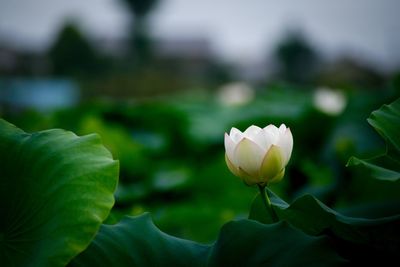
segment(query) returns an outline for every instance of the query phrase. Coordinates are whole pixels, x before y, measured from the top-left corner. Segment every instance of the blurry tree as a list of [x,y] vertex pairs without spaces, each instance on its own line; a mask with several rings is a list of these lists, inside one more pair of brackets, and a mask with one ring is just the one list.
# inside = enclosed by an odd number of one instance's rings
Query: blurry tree
[[130,10],[131,13],[134,14],[136,20],[143,20],[154,7],[158,0],[123,0],[127,5]]
[[150,60],[152,55],[151,43],[151,39],[148,33],[147,22],[148,15],[155,6],[159,0],[122,0],[126,5],[132,16],[132,21],[130,39],[130,51],[131,55],[134,59],[136,66],[141,66]]
[[400,70],[398,70],[398,71],[394,73],[391,79],[392,81],[392,86],[397,93],[397,95],[400,95]]
[[310,82],[313,78],[318,66],[319,60],[319,55],[305,39],[301,33],[297,31],[292,31],[278,44],[274,52],[274,58],[278,66],[278,78],[291,82],[302,83]]
[[62,29],[48,53],[49,58],[52,64],[53,74],[60,75],[77,75],[95,73],[101,69],[100,58],[96,51],[85,37],[74,24],[68,23]]

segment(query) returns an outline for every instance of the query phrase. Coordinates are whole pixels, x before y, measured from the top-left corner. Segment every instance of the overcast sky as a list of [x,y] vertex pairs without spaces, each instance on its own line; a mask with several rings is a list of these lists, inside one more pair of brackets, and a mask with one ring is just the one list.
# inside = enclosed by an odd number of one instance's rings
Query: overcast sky
[[[227,59],[252,59],[263,56],[273,47],[286,30],[293,28],[301,29],[315,44],[330,55],[349,51],[373,63],[382,63],[389,67],[400,66],[400,0],[309,0],[295,1],[283,0],[279,1],[261,0],[161,0],[152,17],[152,31],[155,36],[166,37],[204,37],[209,39],[217,52]],[[58,30],[67,18],[75,17],[86,32],[94,37],[108,36],[113,37],[123,36],[129,17],[118,0],[0,0],[0,36],[19,41],[23,45],[27,44],[36,47],[45,47],[51,42]]]

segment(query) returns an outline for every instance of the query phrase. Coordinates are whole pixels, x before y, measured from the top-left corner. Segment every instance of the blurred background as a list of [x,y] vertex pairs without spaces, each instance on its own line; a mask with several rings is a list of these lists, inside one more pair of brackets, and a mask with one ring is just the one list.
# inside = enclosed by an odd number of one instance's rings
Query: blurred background
[[222,224],[230,220],[245,217],[257,189],[245,186],[227,170],[224,160],[223,134],[234,126],[242,130],[253,124],[261,126],[284,123],[291,128],[294,136],[294,151],[283,182],[272,187],[273,191],[288,202],[305,193],[312,193],[325,203],[345,214],[369,217],[385,216],[400,212],[399,183],[377,181],[358,169],[344,167],[350,156],[368,157],[385,150],[384,142],[365,121],[372,111],[400,97],[400,20],[398,16],[400,1],[394,0],[319,1],[315,0],[295,1],[185,0],[1,0],[0,5],[0,116],[28,132],[52,128],[65,128],[81,135],[95,132],[100,134],[105,145],[121,163],[120,181],[116,196],[116,204],[107,222],[114,223],[125,214],[135,215],[150,210],[157,225],[166,233],[203,242],[214,241]]

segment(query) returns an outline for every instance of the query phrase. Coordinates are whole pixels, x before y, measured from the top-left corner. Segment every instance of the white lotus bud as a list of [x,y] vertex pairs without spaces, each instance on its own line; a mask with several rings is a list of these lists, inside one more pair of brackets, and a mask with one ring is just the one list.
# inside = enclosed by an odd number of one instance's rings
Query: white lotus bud
[[342,91],[338,90],[334,90],[326,87],[320,87],[315,91],[313,100],[314,102],[314,106],[319,110],[329,115],[335,116],[341,114],[345,108],[347,100],[345,95]]
[[241,82],[234,82],[225,85],[221,87],[218,91],[218,99],[221,104],[228,106],[237,106],[246,104],[250,102],[254,99],[254,91],[247,83]]
[[251,185],[257,184],[264,185],[268,183],[280,181],[284,177],[285,168],[291,156],[293,145],[293,139],[291,131],[283,124],[278,128],[271,124],[262,129],[262,128],[253,125],[246,129],[243,133],[236,128],[232,128],[229,134],[225,133],[225,148],[226,152],[225,157],[227,165],[231,172],[242,179],[246,184]]

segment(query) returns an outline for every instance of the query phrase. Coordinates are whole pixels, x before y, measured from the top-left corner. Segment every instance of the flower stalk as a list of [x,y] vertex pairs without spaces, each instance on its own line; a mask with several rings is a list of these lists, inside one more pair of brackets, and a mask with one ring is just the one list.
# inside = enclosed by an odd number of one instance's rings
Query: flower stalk
[[271,202],[267,193],[265,189],[266,187],[265,185],[257,184],[259,189],[262,200],[270,217],[274,223],[279,221],[279,220],[272,206]]

